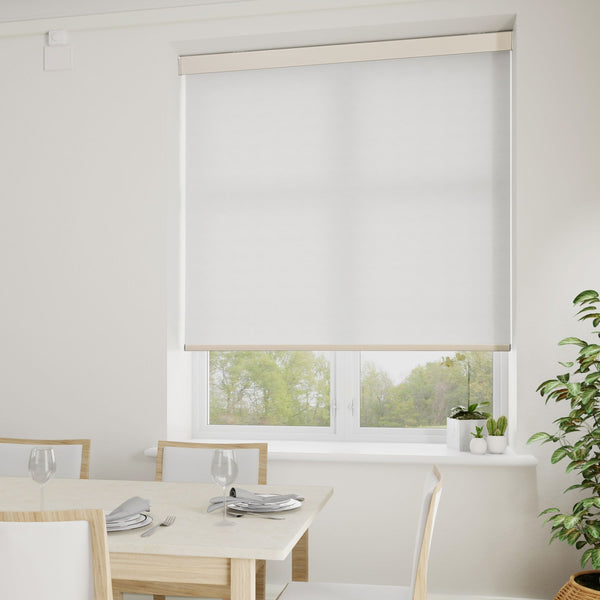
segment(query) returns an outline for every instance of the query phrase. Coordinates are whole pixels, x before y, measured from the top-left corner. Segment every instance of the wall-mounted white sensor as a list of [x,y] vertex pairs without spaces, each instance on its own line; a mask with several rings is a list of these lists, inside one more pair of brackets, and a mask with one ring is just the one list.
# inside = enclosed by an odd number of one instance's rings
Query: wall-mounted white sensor
[[48,45],[51,46],[62,45],[66,45],[68,41],[68,36],[66,30],[52,30],[48,32]]
[[49,30],[47,36],[47,45],[44,46],[44,71],[71,70],[73,67],[72,47],[68,43],[68,38],[67,31],[63,30]]

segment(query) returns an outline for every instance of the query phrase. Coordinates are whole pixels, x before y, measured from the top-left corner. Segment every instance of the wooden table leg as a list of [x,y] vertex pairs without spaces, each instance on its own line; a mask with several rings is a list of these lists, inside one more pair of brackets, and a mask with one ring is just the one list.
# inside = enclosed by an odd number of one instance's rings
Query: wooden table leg
[[266,560],[256,560],[256,600],[265,600],[266,578]]
[[256,600],[256,561],[253,559],[231,559],[231,600]]
[[292,581],[307,582],[308,580],[308,529],[296,544],[292,551]]

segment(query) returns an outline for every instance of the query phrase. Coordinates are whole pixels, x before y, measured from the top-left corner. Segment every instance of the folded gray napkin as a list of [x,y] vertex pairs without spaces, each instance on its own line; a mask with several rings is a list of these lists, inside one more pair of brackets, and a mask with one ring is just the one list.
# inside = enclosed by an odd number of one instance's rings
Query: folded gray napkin
[[150,511],[150,505],[149,500],[136,496],[127,500],[112,511],[106,515],[106,522],[111,523],[122,520],[145,511]]
[[[254,507],[258,510],[262,509],[267,510],[272,510],[291,500],[297,500],[301,502],[305,499],[297,494],[257,494],[250,491],[239,488],[231,488],[230,495],[226,497],[225,502],[228,506],[231,505],[241,504],[245,505],[249,508]],[[210,503],[207,512],[212,512],[216,510],[222,509],[224,501],[223,496],[218,496],[210,499]]]

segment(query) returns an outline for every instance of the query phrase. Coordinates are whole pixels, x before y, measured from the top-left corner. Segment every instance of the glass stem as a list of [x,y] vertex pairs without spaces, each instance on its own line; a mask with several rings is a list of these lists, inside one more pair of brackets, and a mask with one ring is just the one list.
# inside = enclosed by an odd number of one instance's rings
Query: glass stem
[[44,484],[41,484],[40,487],[40,511],[43,511],[44,509]]
[[222,517],[223,522],[225,522],[227,511],[227,505],[226,486],[223,486],[223,519]]

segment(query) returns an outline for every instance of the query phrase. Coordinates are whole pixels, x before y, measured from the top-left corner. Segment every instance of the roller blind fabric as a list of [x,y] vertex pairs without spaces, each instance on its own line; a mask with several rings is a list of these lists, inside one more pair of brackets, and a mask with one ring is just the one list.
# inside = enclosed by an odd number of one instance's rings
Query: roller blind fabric
[[507,347],[510,342],[509,298],[510,294],[510,52],[496,52],[204,74],[186,76],[186,348],[257,347]]

